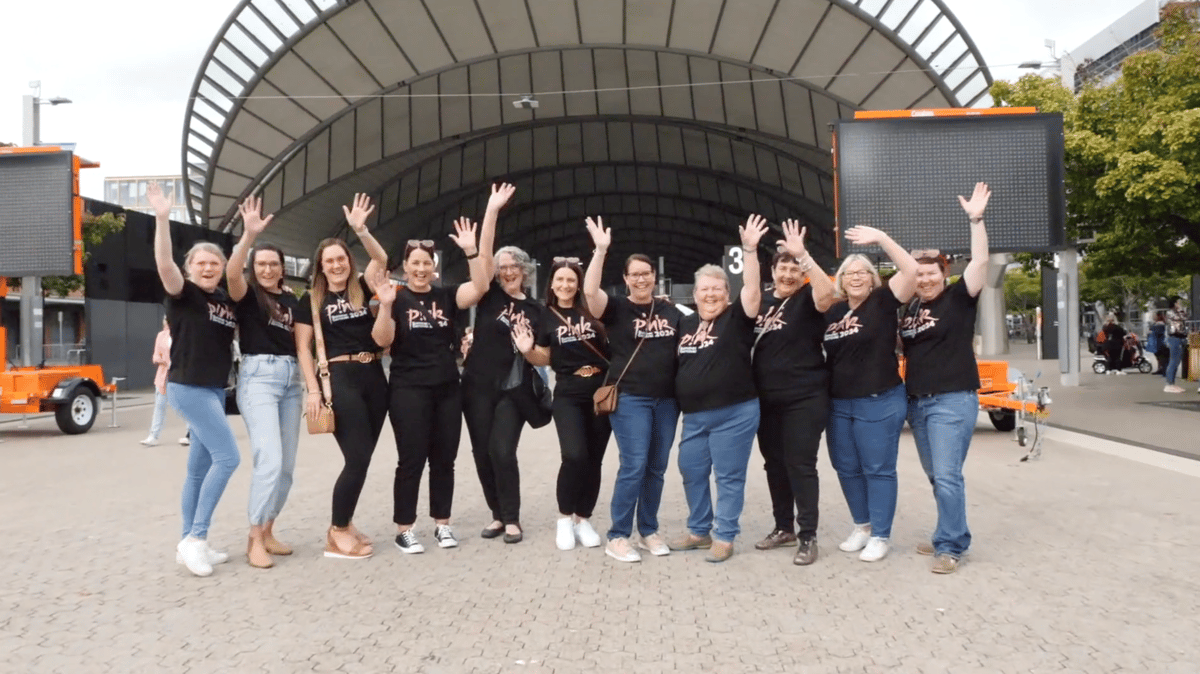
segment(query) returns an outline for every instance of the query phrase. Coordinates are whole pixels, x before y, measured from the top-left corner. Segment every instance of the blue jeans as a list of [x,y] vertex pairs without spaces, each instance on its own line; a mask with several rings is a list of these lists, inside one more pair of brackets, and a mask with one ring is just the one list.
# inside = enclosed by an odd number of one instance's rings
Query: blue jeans
[[907,400],[904,384],[884,392],[860,398],[832,399],[827,435],[831,462],[836,472],[854,522],[858,525],[871,524],[872,536],[889,538],[897,500],[897,480],[896,467],[899,437],[907,414]]
[[645,537],[658,531],[658,514],[670,450],[674,442],[679,413],[677,400],[669,398],[656,398],[620,393],[617,410],[609,417],[618,446],[620,463],[611,501],[611,527],[607,534],[608,539],[629,538],[632,534],[634,516],[636,512],[639,533]]
[[191,432],[191,442],[181,500],[182,520],[182,535],[206,539],[213,513],[230,477],[240,462],[237,445],[225,414],[225,392],[223,387],[207,387],[167,383],[168,402],[187,422]]
[[1167,336],[1167,343],[1170,350],[1170,355],[1165,376],[1168,385],[1174,385],[1177,371],[1182,361],[1182,359],[1186,338],[1181,337]]
[[297,360],[294,356],[260,355],[243,355],[239,369],[237,393],[238,406],[249,435],[254,464],[248,506],[249,523],[253,526],[261,526],[275,519],[281,511],[292,485],[304,398]]
[[908,405],[908,421],[912,428],[920,462],[933,488],[938,515],[937,525],[931,540],[937,554],[945,553],[957,558],[966,552],[971,542],[971,536],[967,523],[964,477],[962,471],[979,412],[977,391],[960,391],[910,398]]
[[[740,531],[739,519],[743,509],[747,468],[760,418],[759,399],[755,399],[716,409],[683,414],[683,432],[679,447],[678,462],[689,507],[688,528],[694,536],[706,536],[711,532],[714,539],[732,543]],[[715,517],[710,488],[710,474],[715,475],[717,490]]]

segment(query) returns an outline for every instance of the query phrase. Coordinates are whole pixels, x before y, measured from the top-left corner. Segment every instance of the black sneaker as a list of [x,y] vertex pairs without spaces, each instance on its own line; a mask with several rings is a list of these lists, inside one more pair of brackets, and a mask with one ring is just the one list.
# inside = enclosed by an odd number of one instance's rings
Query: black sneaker
[[799,566],[810,565],[814,563],[818,556],[818,545],[815,537],[813,538],[805,538],[799,539],[798,548],[793,560],[793,564]]
[[435,531],[435,538],[440,548],[453,548],[458,546],[458,541],[454,535],[453,531],[449,525],[437,525]]
[[414,531],[410,529],[395,536],[395,546],[402,552],[406,554],[415,554],[424,552],[424,547],[419,541]]

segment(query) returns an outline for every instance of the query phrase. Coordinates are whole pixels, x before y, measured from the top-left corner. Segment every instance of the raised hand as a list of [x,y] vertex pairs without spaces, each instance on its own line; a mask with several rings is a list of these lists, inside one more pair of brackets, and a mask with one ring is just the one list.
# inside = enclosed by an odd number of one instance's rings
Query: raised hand
[[466,217],[460,217],[454,221],[455,233],[449,235],[456,245],[467,255],[473,255],[478,251],[477,242],[477,225]]
[[517,349],[523,354],[529,353],[534,348],[534,338],[532,332],[528,326],[523,324],[515,324],[512,329],[512,340]]
[[977,182],[970,200],[965,199],[961,194],[958,197],[960,204],[971,220],[982,218],[991,194],[990,190],[985,182]]
[[846,231],[845,238],[852,243],[859,245],[868,245],[879,244],[888,238],[886,234],[880,230],[869,226],[860,225],[852,227]]
[[739,227],[739,233],[743,248],[748,249],[752,249],[756,247],[764,234],[767,232],[767,220],[763,217],[752,213],[747,220],[745,225]]
[[488,201],[487,209],[493,211],[498,211],[505,207],[515,193],[516,189],[514,185],[508,183],[492,184],[491,194]]
[[261,214],[262,202],[261,198],[253,195],[248,197],[239,205],[239,212],[243,220],[244,226],[244,231],[254,236],[261,234],[269,224],[273,218],[273,214],[269,214],[264,218]]
[[392,306],[397,296],[397,286],[390,281],[392,280],[386,278],[376,285],[375,292],[381,306],[388,307]]
[[598,216],[594,219],[590,217],[586,218],[586,226],[588,231],[597,250],[606,251],[611,244],[611,230],[603,226],[602,217]]
[[169,218],[171,210],[174,204],[173,199],[164,195],[157,181],[151,181],[148,186],[147,191],[147,198],[148,202],[154,211],[157,217]]
[[371,201],[368,195],[363,193],[356,193],[353,202],[352,207],[343,206],[343,211],[346,219],[351,228],[358,234],[366,231],[366,222],[368,218],[374,210],[374,206]]
[[797,220],[789,219],[783,222],[782,228],[784,233],[784,239],[781,240],[784,250],[798,261],[803,260],[808,254],[804,242],[806,232],[806,228],[801,226]]

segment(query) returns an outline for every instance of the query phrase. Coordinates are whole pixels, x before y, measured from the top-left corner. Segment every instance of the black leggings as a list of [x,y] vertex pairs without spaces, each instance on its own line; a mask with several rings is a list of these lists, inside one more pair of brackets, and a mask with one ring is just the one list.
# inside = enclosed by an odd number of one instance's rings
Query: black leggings
[[462,406],[476,468],[485,499],[493,518],[506,524],[519,524],[520,504],[520,481],[519,468],[516,454],[521,432],[525,422],[511,396],[502,393],[495,381],[478,380],[466,375],[462,383]]
[[377,361],[372,363],[340,362],[330,364],[330,381],[333,397],[332,403],[335,419],[334,436],[344,457],[345,464],[335,484],[332,499],[332,526],[345,527],[351,523],[367,474],[371,459],[388,412],[388,385],[381,364]]
[[552,411],[561,450],[561,465],[557,480],[557,497],[559,512],[563,515],[577,515],[582,518],[591,518],[600,490],[602,460],[611,434],[611,428],[608,416],[598,416],[594,414],[592,397],[584,399],[555,395]]
[[793,501],[796,509],[796,520],[801,538],[814,538],[817,531],[819,507],[819,482],[817,470],[817,460],[821,435],[827,423],[829,412],[829,397],[823,390],[815,395],[803,398],[786,400],[760,400],[759,448],[763,456],[776,528],[793,532],[792,514]]
[[394,523],[401,525],[415,524],[421,478],[427,461],[429,465],[429,515],[435,519],[450,519],[455,479],[454,468],[461,434],[462,408],[458,380],[435,386],[408,386],[393,377],[391,387],[390,418],[395,437],[398,459],[394,482]]

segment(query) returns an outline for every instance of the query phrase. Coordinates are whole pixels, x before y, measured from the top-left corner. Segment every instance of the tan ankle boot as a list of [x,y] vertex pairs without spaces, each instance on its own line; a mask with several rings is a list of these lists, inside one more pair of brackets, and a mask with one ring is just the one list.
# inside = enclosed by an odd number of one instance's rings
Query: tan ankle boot
[[274,566],[273,560],[265,547],[262,535],[259,532],[257,535],[253,534],[248,538],[247,555],[249,565],[258,568],[266,569]]
[[273,532],[273,521],[266,523],[263,532],[263,544],[267,552],[272,555],[277,555],[284,556],[293,554],[293,549],[288,546],[274,537]]

